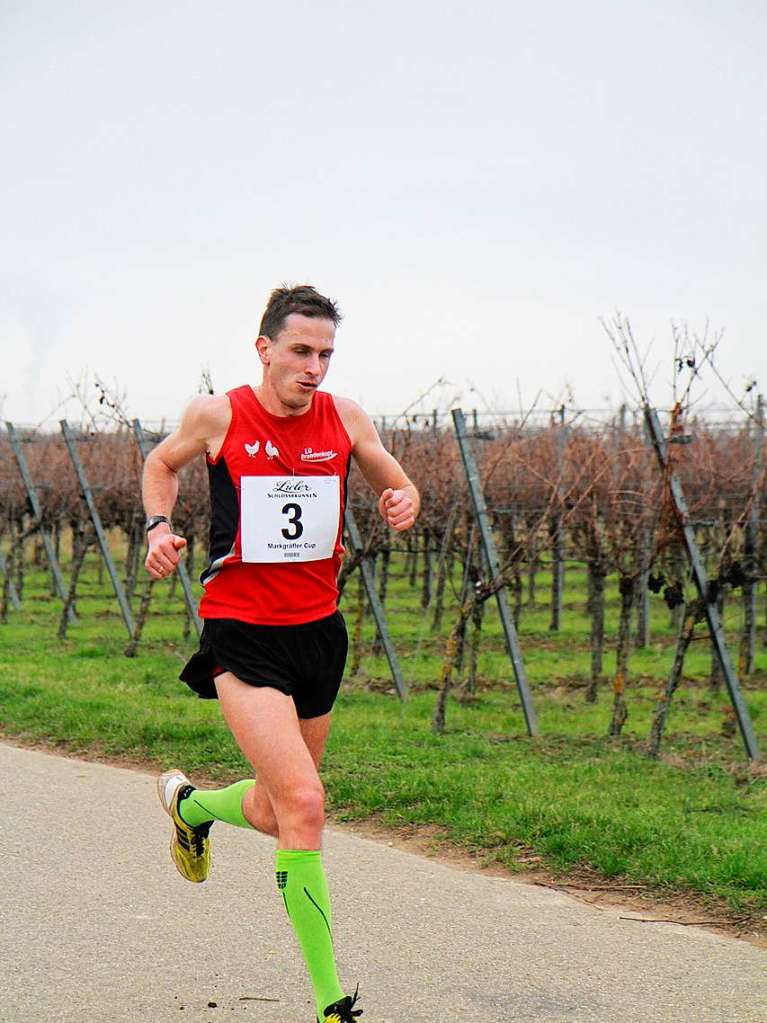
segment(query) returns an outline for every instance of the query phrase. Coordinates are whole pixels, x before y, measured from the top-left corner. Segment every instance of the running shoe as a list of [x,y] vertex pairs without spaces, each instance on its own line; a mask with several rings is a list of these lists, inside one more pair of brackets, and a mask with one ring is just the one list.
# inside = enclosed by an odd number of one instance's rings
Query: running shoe
[[173,826],[170,844],[171,857],[179,873],[187,880],[196,883],[204,882],[209,875],[211,860],[211,841],[209,837],[211,822],[197,827],[192,827],[183,820],[178,811],[179,802],[196,789],[185,775],[176,769],[162,774],[158,779],[157,786],[159,798],[165,812],[170,816]]
[[[325,1008],[323,1023],[355,1023],[355,1019],[363,1014],[363,1009],[352,1010],[357,1001],[359,988],[357,987],[353,996],[347,996]],[[321,1023],[318,1019],[316,1023]]]

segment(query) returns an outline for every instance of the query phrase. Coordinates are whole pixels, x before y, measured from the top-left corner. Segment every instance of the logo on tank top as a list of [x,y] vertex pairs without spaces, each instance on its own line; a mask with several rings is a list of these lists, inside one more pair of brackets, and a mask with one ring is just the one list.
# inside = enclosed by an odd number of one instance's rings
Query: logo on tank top
[[258,452],[260,448],[260,443],[257,439],[253,444],[244,443],[244,447],[247,453],[250,458],[254,458]]
[[279,456],[279,450],[271,441],[267,439],[265,446],[265,450],[267,455],[269,459],[273,459]]
[[327,461],[337,457],[337,452],[333,450],[315,451],[312,448],[306,447],[300,457],[301,460],[307,462],[318,462]]

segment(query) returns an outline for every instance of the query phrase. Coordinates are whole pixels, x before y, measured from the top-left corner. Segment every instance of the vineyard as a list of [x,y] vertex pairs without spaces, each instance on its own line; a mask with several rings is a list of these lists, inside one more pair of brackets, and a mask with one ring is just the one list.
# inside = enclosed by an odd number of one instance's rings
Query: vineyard
[[[550,701],[564,698],[569,712],[615,741],[640,720],[645,734],[635,733],[653,756],[660,752],[669,719],[680,733],[729,743],[735,756],[739,724],[727,674],[712,648],[711,607],[723,621],[736,681],[758,729],[767,664],[764,586],[767,519],[763,519],[762,406],[738,422],[664,415],[667,461],[660,464],[643,417],[623,410],[598,422],[562,407],[543,417],[466,417],[466,442],[476,461],[497,563],[491,565],[453,424],[446,415],[414,416],[378,424],[385,443],[422,491],[422,513],[414,531],[399,537],[382,527],[372,495],[356,470],[349,478],[349,494],[354,523],[339,581],[351,639],[348,674],[351,684],[389,692],[436,689],[433,726],[437,733],[449,725],[451,698],[471,707],[489,689],[508,687],[509,711],[519,708],[527,690],[545,729]],[[180,601],[182,579],[154,585],[143,572],[144,538],[139,486],[144,453],[161,437],[125,424],[97,430],[94,423],[47,434],[10,427],[0,443],[2,586],[0,621],[23,618],[42,601],[57,608],[56,626],[61,643],[75,643],[96,591],[111,596],[103,630],[125,629],[127,656],[140,656],[144,626],[156,616],[178,615],[179,637],[191,647],[199,625],[192,601]],[[207,475],[202,458],[183,472],[173,526],[189,541],[186,567],[192,580],[203,568],[209,523]],[[686,499],[687,521],[706,574],[705,594],[695,588],[680,517],[673,501],[673,475]],[[669,715],[678,688],[693,685],[708,711],[705,725]],[[521,660],[518,665],[503,629],[502,595]],[[385,642],[392,646],[400,679],[383,654]],[[513,730],[524,732],[523,715],[515,710]]]

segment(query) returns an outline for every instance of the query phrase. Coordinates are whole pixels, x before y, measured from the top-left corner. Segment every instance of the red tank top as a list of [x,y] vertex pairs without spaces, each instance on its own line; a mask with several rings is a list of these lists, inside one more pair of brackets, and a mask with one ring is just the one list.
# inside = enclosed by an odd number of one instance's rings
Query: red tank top
[[228,392],[233,417],[218,456],[208,460],[211,502],[210,564],[200,578],[205,590],[200,606],[201,618],[230,618],[255,624],[288,625],[314,621],[332,614],[337,608],[337,579],[343,549],[341,543],[351,442],[329,392],[315,392],[309,411],[299,416],[279,417],[265,410],[248,384]]

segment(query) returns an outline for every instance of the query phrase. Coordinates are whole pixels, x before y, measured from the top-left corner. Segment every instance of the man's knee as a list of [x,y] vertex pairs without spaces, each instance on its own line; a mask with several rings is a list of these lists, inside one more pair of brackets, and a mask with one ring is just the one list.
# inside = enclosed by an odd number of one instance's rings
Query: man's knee
[[278,822],[289,820],[293,824],[299,823],[305,826],[317,826],[321,827],[324,822],[324,789],[322,783],[318,780],[312,783],[303,783],[281,793],[274,803],[274,808]]

